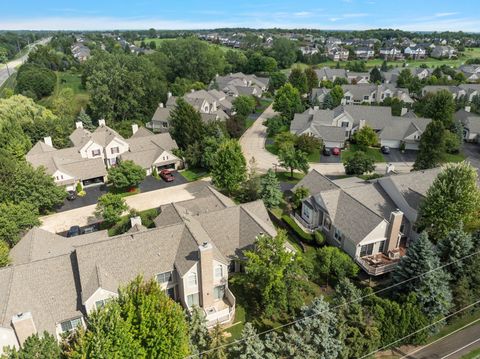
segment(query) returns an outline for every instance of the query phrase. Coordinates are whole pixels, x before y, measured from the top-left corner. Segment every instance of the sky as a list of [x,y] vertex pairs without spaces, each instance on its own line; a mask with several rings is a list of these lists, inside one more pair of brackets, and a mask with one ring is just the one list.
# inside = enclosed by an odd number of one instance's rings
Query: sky
[[20,29],[41,30],[92,30],[133,29],[207,29],[223,27],[279,28],[309,28],[339,30],[360,30],[376,28],[391,28],[412,31],[453,31],[480,32],[479,0],[290,0],[168,0],[82,0],[78,1],[64,0],[0,0],[0,30],[16,30]]

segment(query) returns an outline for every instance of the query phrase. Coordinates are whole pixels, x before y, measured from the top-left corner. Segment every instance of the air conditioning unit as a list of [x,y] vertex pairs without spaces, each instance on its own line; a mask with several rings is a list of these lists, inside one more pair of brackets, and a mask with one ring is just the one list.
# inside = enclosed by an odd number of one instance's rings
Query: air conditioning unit
[[391,259],[399,259],[400,257],[400,252],[398,251],[389,251],[388,253],[388,257]]

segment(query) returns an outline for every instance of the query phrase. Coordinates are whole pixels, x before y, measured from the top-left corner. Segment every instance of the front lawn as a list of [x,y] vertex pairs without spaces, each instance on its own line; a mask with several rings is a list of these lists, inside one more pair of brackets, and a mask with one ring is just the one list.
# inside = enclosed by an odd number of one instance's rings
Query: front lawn
[[454,154],[445,153],[444,156],[444,161],[445,163],[449,162],[453,162],[456,163],[464,161],[466,158],[466,157],[461,151],[460,153]]
[[279,181],[282,182],[292,183],[295,184],[299,182],[305,175],[304,173],[294,172],[293,175],[293,179],[290,175],[290,172],[276,172],[276,175]]
[[178,172],[182,175],[187,181],[192,182],[208,176],[209,174],[205,169],[197,168],[192,168],[184,170]]
[[[362,150],[367,154],[367,156],[371,158],[376,162],[385,162],[385,160],[379,148],[372,147],[368,147],[366,150]],[[357,145],[353,144],[351,144],[348,149],[345,149],[341,151],[341,158],[342,162],[346,161],[352,157],[354,153],[361,150]]]
[[321,151],[318,147],[318,149],[316,149],[310,154],[308,154],[307,159],[308,157],[308,162],[311,162],[316,163],[320,162],[321,155]]
[[[109,228],[102,223],[100,226],[101,229],[108,229],[108,235],[111,236],[119,235],[127,232],[131,228],[129,215],[127,215],[122,217],[116,224]],[[152,208],[154,209],[150,209],[138,212],[138,213],[142,220],[142,225],[148,228],[154,227],[154,223],[153,220],[158,216],[158,212],[156,208]]]

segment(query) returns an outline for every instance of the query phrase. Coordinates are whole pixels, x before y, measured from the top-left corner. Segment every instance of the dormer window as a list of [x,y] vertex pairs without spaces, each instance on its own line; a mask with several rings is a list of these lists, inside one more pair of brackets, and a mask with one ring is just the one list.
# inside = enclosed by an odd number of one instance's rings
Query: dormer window
[[77,327],[82,326],[82,318],[80,317],[72,319],[62,322],[61,324],[61,328],[62,332],[69,332],[75,330]]
[[119,147],[112,147],[111,150],[111,154],[118,154],[119,152]]
[[101,152],[100,149],[94,149],[96,150],[92,150],[92,157],[100,156]]

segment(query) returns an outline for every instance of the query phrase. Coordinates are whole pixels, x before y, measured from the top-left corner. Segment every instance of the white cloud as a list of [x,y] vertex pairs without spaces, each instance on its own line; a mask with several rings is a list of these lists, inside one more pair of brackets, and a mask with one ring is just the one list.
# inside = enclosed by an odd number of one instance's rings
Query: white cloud
[[415,21],[408,23],[398,23],[394,25],[391,25],[392,28],[396,28],[407,31],[455,31],[476,32],[480,31],[480,19],[476,18],[461,18],[441,19],[435,18],[435,19],[420,21]]
[[312,16],[313,14],[312,12],[306,11],[299,11],[301,12],[296,12],[292,15],[299,17],[305,17]]
[[457,12],[445,12],[441,13],[435,13],[434,16],[437,17],[446,17],[456,15],[460,13]]

